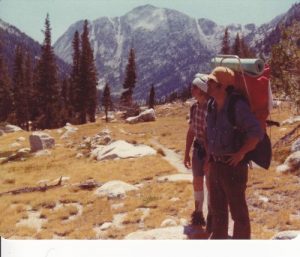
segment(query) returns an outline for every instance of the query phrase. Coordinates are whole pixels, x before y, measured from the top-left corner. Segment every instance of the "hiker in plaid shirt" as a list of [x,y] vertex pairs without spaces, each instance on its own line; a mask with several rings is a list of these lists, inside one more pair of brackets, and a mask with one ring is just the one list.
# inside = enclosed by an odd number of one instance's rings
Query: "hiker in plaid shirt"
[[[197,74],[195,79],[193,80],[191,90],[192,96],[198,101],[191,106],[190,113],[189,127],[186,138],[186,145],[185,152],[184,165],[188,168],[192,168],[193,176],[193,184],[195,205],[195,209],[192,215],[191,223],[194,225],[198,225],[205,226],[206,224],[203,213],[204,191],[203,192],[204,176],[204,168],[205,158],[206,154],[204,145],[205,141],[206,121],[207,108],[207,104],[209,97],[206,92],[207,92],[207,83],[208,79],[207,75],[201,74]],[[193,148],[192,161],[190,158],[190,151],[193,144]]]

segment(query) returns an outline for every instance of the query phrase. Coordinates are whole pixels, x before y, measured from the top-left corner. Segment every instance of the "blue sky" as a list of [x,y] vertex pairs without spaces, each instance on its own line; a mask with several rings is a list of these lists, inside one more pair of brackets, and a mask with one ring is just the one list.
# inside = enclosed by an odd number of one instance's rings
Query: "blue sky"
[[64,33],[71,24],[81,19],[86,19],[93,20],[103,16],[115,17],[116,16],[121,16],[128,12],[135,7],[146,4],[151,4],[155,6],[173,9],[180,11],[196,18],[208,18],[223,26],[232,23],[242,23],[240,24],[254,23],[258,25],[268,22],[276,16],[285,12],[290,8],[293,3],[299,2],[299,0],[0,0],[0,18],[5,21],[17,27],[40,43],[43,39],[43,35],[41,31],[44,26],[44,22],[47,11],[50,15],[50,19],[52,30],[52,38],[54,42]]

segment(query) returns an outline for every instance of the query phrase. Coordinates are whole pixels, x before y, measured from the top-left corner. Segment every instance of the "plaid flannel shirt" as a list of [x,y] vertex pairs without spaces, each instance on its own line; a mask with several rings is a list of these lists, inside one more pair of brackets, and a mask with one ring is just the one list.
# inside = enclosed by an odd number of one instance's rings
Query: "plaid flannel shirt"
[[190,117],[189,124],[191,125],[194,132],[196,138],[200,143],[204,143],[206,135],[205,136],[206,130],[206,125],[207,105],[207,101],[203,102],[205,103],[201,103],[197,102],[192,105],[190,109]]

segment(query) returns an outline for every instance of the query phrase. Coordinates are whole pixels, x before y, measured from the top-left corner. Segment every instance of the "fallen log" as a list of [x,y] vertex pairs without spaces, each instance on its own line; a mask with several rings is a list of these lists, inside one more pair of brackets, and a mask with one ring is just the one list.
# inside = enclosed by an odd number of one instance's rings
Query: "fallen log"
[[73,184],[73,186],[76,186],[83,190],[91,190],[97,187],[99,187],[103,185],[103,183],[100,183],[92,179],[88,179],[90,180],[87,180],[83,182],[77,184]]
[[50,189],[57,187],[62,186],[62,178],[61,176],[59,180],[56,184],[52,185],[48,185],[46,184],[43,186],[29,187],[19,188],[21,189],[16,189],[0,193],[0,196],[7,194],[13,194],[13,195],[17,194],[26,193],[35,192],[37,191],[44,192]]

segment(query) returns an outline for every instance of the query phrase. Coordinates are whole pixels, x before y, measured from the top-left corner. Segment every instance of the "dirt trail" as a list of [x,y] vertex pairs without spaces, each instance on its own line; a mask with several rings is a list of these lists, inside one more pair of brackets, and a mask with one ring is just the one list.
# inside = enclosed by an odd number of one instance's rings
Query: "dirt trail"
[[[177,169],[179,173],[188,173],[192,174],[192,171],[184,166],[182,156],[170,149],[159,143],[156,139],[152,139],[150,142],[156,147],[160,148],[164,151],[165,155],[163,158],[166,160],[173,166]],[[207,205],[208,207],[207,200],[208,202],[207,196],[208,198],[206,183],[206,181],[204,181],[204,200],[203,209],[204,215],[206,218],[208,210]],[[229,215],[229,235],[232,235],[233,231],[233,221],[230,214]]]
[[189,170],[184,166],[182,157],[179,154],[172,150],[159,143],[156,139],[152,139],[150,142],[156,147],[160,148],[164,151],[165,155],[164,157],[163,155],[163,159],[167,160],[169,163],[177,169],[179,173],[191,173],[191,170]]

